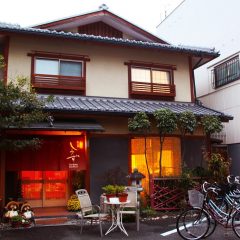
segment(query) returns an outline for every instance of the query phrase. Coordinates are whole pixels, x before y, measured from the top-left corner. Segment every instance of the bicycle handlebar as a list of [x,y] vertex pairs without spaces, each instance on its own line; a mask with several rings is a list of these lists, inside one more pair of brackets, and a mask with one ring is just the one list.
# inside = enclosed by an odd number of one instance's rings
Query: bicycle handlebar
[[240,176],[229,175],[228,174],[227,179],[228,184],[240,184]]
[[[211,192],[209,191],[213,192],[218,195],[218,192],[221,191],[221,188],[219,188],[216,182],[213,184],[211,184],[206,181],[202,184],[202,186],[203,192],[206,193]],[[208,188],[207,185],[210,185]]]

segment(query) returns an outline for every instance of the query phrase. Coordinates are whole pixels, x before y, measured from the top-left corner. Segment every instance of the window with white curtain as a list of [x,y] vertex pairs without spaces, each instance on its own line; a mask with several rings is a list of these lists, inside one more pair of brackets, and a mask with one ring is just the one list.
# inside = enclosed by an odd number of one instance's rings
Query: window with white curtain
[[132,67],[131,71],[131,75],[132,75],[131,81],[136,82],[148,83],[163,84],[170,84],[171,75],[170,71],[166,71],[158,69],[144,68],[142,68]]

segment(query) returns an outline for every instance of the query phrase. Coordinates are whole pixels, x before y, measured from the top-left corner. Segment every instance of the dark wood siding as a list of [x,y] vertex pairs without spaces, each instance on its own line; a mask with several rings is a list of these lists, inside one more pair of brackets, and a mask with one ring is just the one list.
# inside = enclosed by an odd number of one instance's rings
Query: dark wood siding
[[90,138],[90,148],[89,146],[90,154],[90,191],[91,197],[94,203],[99,203],[100,197],[102,193],[101,187],[107,184],[111,184],[107,180],[106,174],[111,170],[114,174],[118,168],[119,170],[115,177],[117,178],[118,183],[124,184],[126,185],[128,181],[126,177],[128,173],[128,160],[129,146],[127,137],[114,136],[112,137],[95,137]]
[[95,23],[90,24],[82,26],[81,25],[78,29],[78,32],[82,34],[86,34],[100,36],[109,37],[122,38],[123,35],[122,32],[108,25],[103,22],[97,22]]

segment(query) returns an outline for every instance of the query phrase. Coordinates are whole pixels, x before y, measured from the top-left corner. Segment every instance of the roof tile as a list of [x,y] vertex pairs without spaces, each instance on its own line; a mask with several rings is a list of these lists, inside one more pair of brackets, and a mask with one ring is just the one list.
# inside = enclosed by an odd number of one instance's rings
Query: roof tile
[[[62,111],[75,111],[81,113],[87,112],[92,113],[100,112],[101,113],[112,113],[125,114],[136,113],[142,111],[151,114],[156,110],[165,108],[169,108],[171,110],[176,113],[180,113],[184,111],[192,111],[195,115],[199,116],[204,115],[213,115],[227,118],[228,120],[232,119],[232,116],[226,115],[224,113],[199,105],[195,103],[185,102],[171,102],[148,100],[139,100],[120,98],[94,97],[78,96],[74,96],[54,95],[54,99],[53,102],[47,103],[45,105],[45,109],[51,110]],[[39,97],[39,98],[46,101],[48,95],[42,94]]]
[[189,46],[166,44],[153,42],[149,42],[134,40],[125,39],[121,38],[107,37],[91,35],[75,33],[60,31],[44,29],[33,28],[27,27],[22,27],[19,25],[14,25],[0,22],[0,31],[6,31],[22,33],[35,34],[49,36],[71,38],[82,40],[99,41],[108,43],[112,43],[131,46],[136,46],[146,48],[151,48],[168,50],[172,51],[189,53],[196,54],[203,54],[211,56],[219,56],[218,52],[216,52],[214,48],[206,48]]

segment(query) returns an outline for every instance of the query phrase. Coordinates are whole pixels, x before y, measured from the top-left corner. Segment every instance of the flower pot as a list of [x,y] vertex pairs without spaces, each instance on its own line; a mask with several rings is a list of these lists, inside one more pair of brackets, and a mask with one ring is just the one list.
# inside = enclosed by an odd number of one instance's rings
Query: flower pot
[[22,223],[21,225],[21,222],[13,221],[11,223],[11,227],[13,228],[17,228],[21,227]]
[[121,202],[126,202],[127,200],[128,194],[126,193],[119,193],[118,195],[120,203]]
[[108,199],[116,197],[116,194],[106,194],[107,201],[109,202],[110,200]]
[[21,225],[25,228],[27,228],[31,226],[31,224],[29,223],[25,223]]

